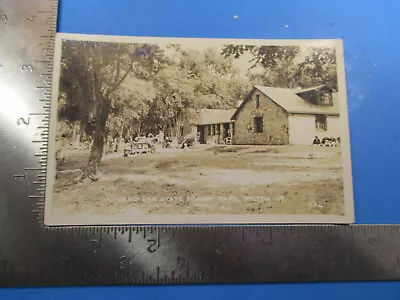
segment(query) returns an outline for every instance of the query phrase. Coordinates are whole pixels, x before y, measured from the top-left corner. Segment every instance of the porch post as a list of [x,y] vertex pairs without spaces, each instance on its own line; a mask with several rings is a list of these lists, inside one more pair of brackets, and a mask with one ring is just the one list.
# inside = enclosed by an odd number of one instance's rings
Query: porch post
[[234,131],[234,124],[235,123],[231,122],[229,124],[229,129],[231,136],[231,144],[233,144],[234,138],[234,133],[233,135]]

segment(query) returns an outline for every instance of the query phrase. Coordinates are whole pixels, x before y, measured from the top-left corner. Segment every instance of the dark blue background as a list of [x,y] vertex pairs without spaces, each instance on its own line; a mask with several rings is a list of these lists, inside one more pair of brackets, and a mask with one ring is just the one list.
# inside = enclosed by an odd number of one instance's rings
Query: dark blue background
[[[356,217],[356,223],[400,223],[400,175],[400,125],[398,117],[400,109],[399,89],[400,51],[400,0],[286,0],[282,1],[262,0],[141,0],[65,0],[60,3],[59,32],[146,36],[279,39],[340,38],[344,40],[353,168]],[[288,299],[400,299],[400,282],[368,283],[245,285],[147,287],[127,287],[0,290],[0,299],[135,299],[139,298],[156,299],[249,299],[253,298]]]

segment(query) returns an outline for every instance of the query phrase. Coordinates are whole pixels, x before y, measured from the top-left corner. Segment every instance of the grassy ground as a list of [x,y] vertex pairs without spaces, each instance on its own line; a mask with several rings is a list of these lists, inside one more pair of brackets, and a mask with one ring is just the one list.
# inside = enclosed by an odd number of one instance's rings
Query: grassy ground
[[339,149],[334,148],[285,146],[213,146],[187,150],[175,149],[160,149],[158,153],[132,156],[125,158],[118,154],[104,156],[101,169],[103,174],[97,182],[78,182],[77,178],[81,175],[80,169],[86,165],[88,155],[87,151],[72,151],[65,153],[66,163],[59,170],[54,188],[53,205],[54,214],[98,213],[113,214],[124,212],[130,209],[138,209],[145,213],[207,214],[211,213],[232,214],[241,213],[264,214],[344,214],[344,199],[341,160]]

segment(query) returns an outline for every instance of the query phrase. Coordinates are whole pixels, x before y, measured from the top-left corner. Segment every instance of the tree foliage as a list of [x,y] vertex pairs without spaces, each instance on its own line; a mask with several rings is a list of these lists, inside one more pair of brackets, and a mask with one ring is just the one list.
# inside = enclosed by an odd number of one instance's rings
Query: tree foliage
[[289,46],[265,46],[243,45],[225,45],[222,52],[225,57],[232,57],[237,60],[245,53],[250,54],[249,65],[249,74],[250,80],[258,84],[269,86],[286,88],[301,87],[312,87],[323,83],[337,90],[337,83],[336,60],[334,48],[311,47]]
[[[61,66],[59,117],[69,122],[79,122],[86,133],[93,137],[93,141],[88,164],[87,173],[91,175],[96,174],[100,164],[107,135],[107,126],[114,123],[109,119],[109,115],[118,116],[118,108],[127,96],[126,89],[122,88],[129,75],[134,74],[139,78],[148,78],[158,71],[163,60],[162,54],[156,46],[113,43],[104,43],[81,41],[64,41],[63,46]],[[134,93],[128,93],[129,96],[134,96]]]

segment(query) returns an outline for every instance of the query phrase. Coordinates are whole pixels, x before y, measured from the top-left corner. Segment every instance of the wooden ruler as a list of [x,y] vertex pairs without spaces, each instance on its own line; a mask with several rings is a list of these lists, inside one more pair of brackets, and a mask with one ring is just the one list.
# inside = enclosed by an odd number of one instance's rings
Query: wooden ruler
[[0,136],[0,183],[0,286],[56,286],[79,285],[217,283],[388,280],[400,280],[400,225],[304,226],[232,226],[92,227],[46,228],[43,224],[43,214],[48,137],[50,97],[54,38],[56,30],[57,0],[2,0],[0,7],[0,97],[1,101]]

